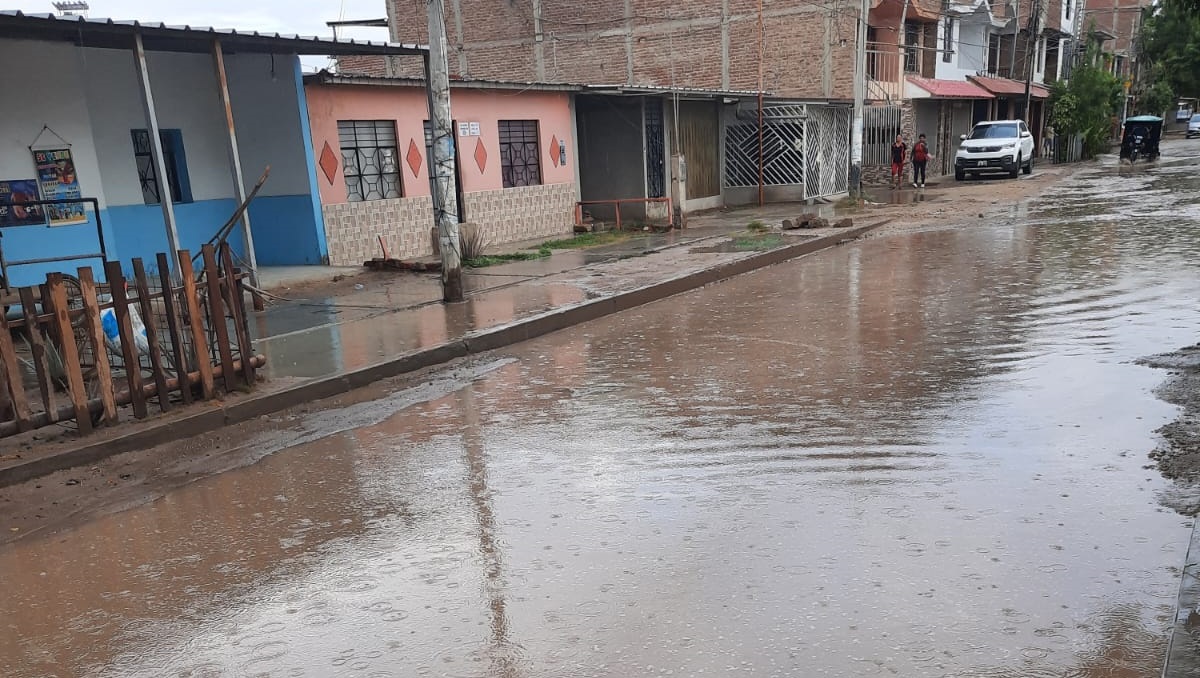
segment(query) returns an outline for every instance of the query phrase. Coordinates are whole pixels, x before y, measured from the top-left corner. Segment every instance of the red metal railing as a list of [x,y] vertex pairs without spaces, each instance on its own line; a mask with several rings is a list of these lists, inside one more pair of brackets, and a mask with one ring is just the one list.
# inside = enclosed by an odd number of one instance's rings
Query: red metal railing
[[621,230],[621,217],[620,206],[625,203],[640,203],[644,204],[657,203],[666,203],[668,224],[673,227],[682,227],[675,224],[673,207],[671,197],[657,197],[653,198],[633,198],[602,200],[577,201],[575,211],[575,225],[583,225],[583,205],[613,205],[615,210],[615,226],[617,230]]

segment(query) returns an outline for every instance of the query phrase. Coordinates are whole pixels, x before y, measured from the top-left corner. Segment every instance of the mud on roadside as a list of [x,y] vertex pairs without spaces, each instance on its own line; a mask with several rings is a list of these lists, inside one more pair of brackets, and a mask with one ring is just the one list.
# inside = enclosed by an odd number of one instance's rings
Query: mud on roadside
[[1162,439],[1158,447],[1149,455],[1163,476],[1174,481],[1176,486],[1162,499],[1164,504],[1182,514],[1193,517],[1200,513],[1200,344],[1146,358],[1140,364],[1169,371],[1166,381],[1156,389],[1156,395],[1168,403],[1180,406],[1182,410],[1178,418],[1157,430]]

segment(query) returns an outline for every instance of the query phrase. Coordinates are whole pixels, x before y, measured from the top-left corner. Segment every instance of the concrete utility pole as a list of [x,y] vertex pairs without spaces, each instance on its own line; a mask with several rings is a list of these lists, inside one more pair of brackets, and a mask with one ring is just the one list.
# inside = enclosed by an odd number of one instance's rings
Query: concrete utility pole
[[450,94],[444,13],[444,0],[427,0],[429,51],[425,65],[429,102],[430,125],[432,134],[431,155],[429,166],[432,178],[432,197],[442,263],[443,298],[445,302],[455,302],[464,300],[457,207],[456,167],[453,126],[450,105]]
[[1012,41],[1010,47],[1010,60],[1008,73],[1008,77],[1011,79],[1015,73],[1015,55],[1019,32],[1020,0],[1016,0],[1013,21]]
[[[1038,27],[1041,10],[1041,0],[1034,0],[1031,7],[1030,34],[1026,42],[1026,78],[1024,92],[1024,113],[1022,118],[1028,126],[1031,109],[1031,84],[1037,63]],[[1031,45],[1034,53],[1031,59]]]
[[765,204],[764,157],[764,97],[763,93],[764,83],[764,32],[763,1],[759,0],[758,7],[758,86],[757,103],[758,125],[757,131],[758,143],[758,203],[760,207]]
[[857,27],[855,73],[853,85],[854,108],[851,135],[851,162],[848,191],[852,197],[861,198],[862,166],[864,151],[864,108],[867,54],[866,46],[867,30],[867,23],[871,0],[862,0],[859,21]]

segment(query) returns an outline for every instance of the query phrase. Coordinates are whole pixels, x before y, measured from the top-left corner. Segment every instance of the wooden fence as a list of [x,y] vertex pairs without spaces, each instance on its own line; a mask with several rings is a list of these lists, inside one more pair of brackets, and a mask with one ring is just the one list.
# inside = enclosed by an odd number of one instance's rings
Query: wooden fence
[[83,436],[101,424],[111,425],[128,418],[144,419],[155,409],[165,413],[198,400],[211,400],[226,392],[252,388],[264,359],[252,351],[241,275],[234,267],[227,243],[218,250],[206,244],[195,268],[189,251],[177,251],[177,266],[171,267],[166,254],[157,254],[157,276],[147,276],[143,260],[133,259],[133,280],[126,280],[118,261],[104,264],[106,284],[97,284],[91,268],[78,268],[78,279],[58,273],[48,275],[44,285],[16,289],[5,303],[20,308],[20,318],[9,321],[7,304],[0,322],[0,437],[52,425],[73,426]]

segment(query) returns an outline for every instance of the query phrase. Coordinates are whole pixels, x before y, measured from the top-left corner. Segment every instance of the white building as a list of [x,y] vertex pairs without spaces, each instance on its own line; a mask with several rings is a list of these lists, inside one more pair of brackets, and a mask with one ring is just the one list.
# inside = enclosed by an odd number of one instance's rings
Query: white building
[[[126,265],[136,256],[155,270],[155,254],[178,248],[195,251],[217,233],[267,166],[271,175],[248,210],[249,236],[238,229],[229,240],[238,254],[263,266],[327,263],[327,251],[299,55],[371,54],[420,57],[426,50],[413,46],[263,34],[0,11],[0,92],[0,201],[13,192],[28,194],[30,185],[45,199],[68,196],[94,199],[95,208],[76,205],[78,216],[40,221],[0,209],[0,239],[11,285],[40,283],[48,271],[73,272],[76,266],[90,265],[100,273],[99,252]],[[37,161],[58,158],[59,183],[54,181],[54,167]],[[59,259],[31,265],[12,263],[36,259]]]

